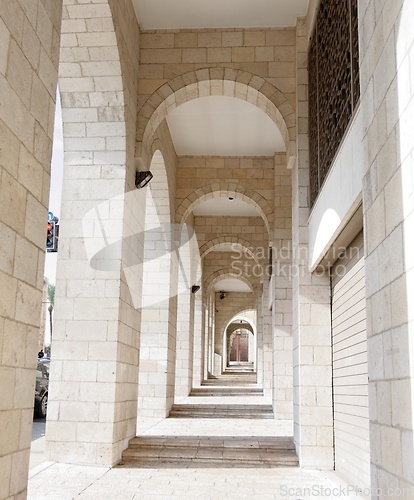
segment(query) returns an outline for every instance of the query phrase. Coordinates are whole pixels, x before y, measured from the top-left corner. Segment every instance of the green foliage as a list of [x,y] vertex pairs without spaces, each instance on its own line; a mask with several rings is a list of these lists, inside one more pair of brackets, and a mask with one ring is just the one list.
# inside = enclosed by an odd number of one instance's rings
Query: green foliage
[[49,284],[48,287],[47,293],[49,301],[52,306],[54,306],[55,290],[55,285],[53,284]]

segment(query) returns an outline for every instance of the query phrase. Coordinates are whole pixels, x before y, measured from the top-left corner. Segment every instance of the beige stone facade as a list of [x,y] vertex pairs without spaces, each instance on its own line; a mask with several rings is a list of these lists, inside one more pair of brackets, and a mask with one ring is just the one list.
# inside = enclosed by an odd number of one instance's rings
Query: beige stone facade
[[[249,348],[259,387],[272,402],[275,419],[290,421],[301,468],[331,470],[335,467],[334,410],[337,403],[332,380],[332,292],[330,266],[362,229],[364,240],[366,317],[366,370],[364,382],[369,400],[367,419],[370,431],[368,450],[372,498],[390,498],[389,487],[414,496],[413,378],[414,220],[413,152],[414,148],[413,3],[409,0],[358,0],[361,99],[316,201],[311,208],[309,170],[308,52],[318,1],[310,1],[307,17],[298,18],[295,26],[256,29],[224,28],[141,30],[132,0],[1,0],[0,15],[0,378],[7,389],[0,403],[0,499],[23,499],[26,495],[43,284],[45,229],[48,207],[55,101],[58,79],[62,105],[65,157],[47,432],[47,456],[52,462],[113,467],[138,431],[167,417],[172,406],[211,375],[219,376],[228,364],[227,343],[233,322],[246,321],[251,329]],[[270,156],[178,156],[166,117],[183,104],[210,95],[242,100],[258,108],[280,131],[285,150]],[[231,198],[246,205],[249,215],[199,213],[205,203]],[[135,189],[135,172],[151,170],[154,177],[145,189]],[[352,399],[352,382],[344,383]],[[354,376],[351,363],[346,377]]]

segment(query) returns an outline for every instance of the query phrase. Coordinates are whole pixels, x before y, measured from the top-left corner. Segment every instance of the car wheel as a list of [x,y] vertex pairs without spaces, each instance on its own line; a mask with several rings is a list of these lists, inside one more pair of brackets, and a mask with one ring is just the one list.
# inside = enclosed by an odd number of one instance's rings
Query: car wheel
[[47,411],[48,398],[48,394],[45,394],[42,399],[39,406],[38,411],[38,415],[41,419],[42,418],[46,417]]

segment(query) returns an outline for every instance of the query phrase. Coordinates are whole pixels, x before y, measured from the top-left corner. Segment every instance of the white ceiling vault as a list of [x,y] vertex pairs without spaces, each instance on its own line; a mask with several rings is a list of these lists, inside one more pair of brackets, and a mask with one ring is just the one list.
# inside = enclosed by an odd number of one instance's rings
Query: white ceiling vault
[[227,197],[218,197],[220,198],[215,198],[204,201],[193,210],[194,215],[199,216],[220,216],[224,215],[229,216],[260,217],[260,216],[255,207],[242,200],[236,199],[231,199]]
[[295,26],[297,17],[306,15],[309,0],[133,0],[139,24],[142,30],[159,29],[232,28],[248,28],[281,27]]
[[[251,293],[252,291],[248,285],[240,279],[234,278],[225,278],[217,282],[214,286],[214,290],[217,292],[221,291],[228,292]],[[227,300],[225,298],[221,300]]]
[[167,117],[167,121],[177,154],[182,155],[242,156],[273,156],[275,152],[280,152],[286,150],[282,136],[277,126],[267,114],[262,110],[250,103],[234,97],[220,96],[206,96],[186,102],[173,110]]

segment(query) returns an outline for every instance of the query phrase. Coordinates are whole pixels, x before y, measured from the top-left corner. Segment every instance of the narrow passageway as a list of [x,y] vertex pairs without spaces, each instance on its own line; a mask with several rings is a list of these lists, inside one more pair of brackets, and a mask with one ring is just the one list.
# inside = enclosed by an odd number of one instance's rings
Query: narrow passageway
[[[414,319],[414,230],[414,141],[413,0],[236,0],[200,2],[161,0],[0,0],[0,377],[6,389],[0,408],[0,500],[42,499],[144,500],[151,498],[261,499],[352,496],[361,491],[366,498],[414,497]],[[47,399],[42,395],[42,414],[48,413],[45,436],[32,441],[36,354],[52,352]],[[54,207],[52,151],[58,146],[63,179],[59,207]],[[45,250],[57,258],[53,280],[44,264]],[[62,141],[54,132],[53,122],[61,121]],[[59,101],[63,119],[55,117]]]

